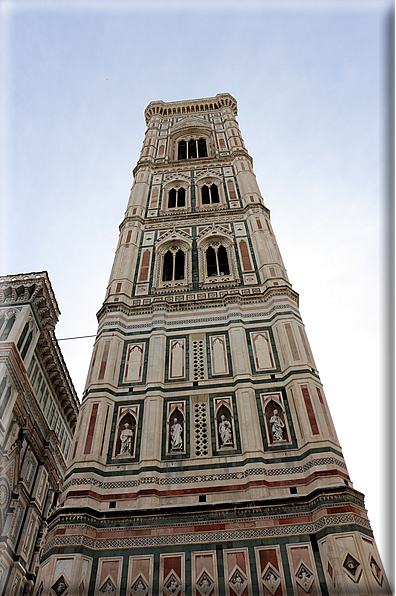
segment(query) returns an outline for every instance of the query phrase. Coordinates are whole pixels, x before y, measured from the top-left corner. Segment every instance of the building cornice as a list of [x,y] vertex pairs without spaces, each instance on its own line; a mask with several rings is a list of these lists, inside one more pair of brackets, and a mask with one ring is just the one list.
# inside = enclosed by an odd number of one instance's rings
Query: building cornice
[[235,116],[237,115],[237,103],[234,97],[227,93],[221,93],[213,97],[207,98],[194,99],[171,102],[166,102],[159,100],[150,102],[144,111],[145,119],[147,126],[152,116],[165,116],[193,114],[217,110],[226,107],[230,108]]
[[72,431],[76,425],[79,403],[75,389],[55,336],[54,329],[59,317],[60,311],[47,272],[43,271],[31,273],[5,276],[0,277],[0,307],[20,307],[28,304],[32,309],[40,332],[36,349],[39,357]]

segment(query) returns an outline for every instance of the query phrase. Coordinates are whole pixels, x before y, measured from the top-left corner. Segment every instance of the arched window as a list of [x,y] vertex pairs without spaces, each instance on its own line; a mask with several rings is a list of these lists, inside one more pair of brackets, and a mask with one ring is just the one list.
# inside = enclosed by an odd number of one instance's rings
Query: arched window
[[227,251],[225,247],[221,245],[213,247],[211,246],[206,250],[207,273],[208,277],[221,276],[229,275],[230,271],[228,261]]
[[176,189],[172,188],[169,193],[168,206],[168,208],[172,208],[176,207]]
[[193,139],[191,139],[188,144],[188,158],[197,158],[197,150],[196,141]]
[[184,279],[185,257],[184,253],[181,249],[177,250],[173,249],[174,250],[168,250],[164,256],[162,281],[175,281]]
[[207,153],[206,140],[202,138],[198,140],[198,154],[200,158],[203,157],[207,157]]
[[203,158],[208,156],[206,139],[201,138],[197,140],[195,139],[190,139],[187,143],[184,139],[178,143],[178,160],[196,158]]
[[4,328],[0,337],[0,341],[3,341],[7,339],[12,328],[16,318],[15,315],[12,315],[8,320]]
[[187,152],[186,141],[183,140],[179,142],[178,149],[178,158],[179,160],[184,159],[186,159],[187,155]]
[[168,208],[184,207],[185,205],[185,189],[180,187],[177,191],[174,187],[169,192],[168,204]]
[[219,203],[219,197],[218,188],[216,184],[212,184],[210,187],[206,185],[203,185],[201,189],[202,204],[208,204]]

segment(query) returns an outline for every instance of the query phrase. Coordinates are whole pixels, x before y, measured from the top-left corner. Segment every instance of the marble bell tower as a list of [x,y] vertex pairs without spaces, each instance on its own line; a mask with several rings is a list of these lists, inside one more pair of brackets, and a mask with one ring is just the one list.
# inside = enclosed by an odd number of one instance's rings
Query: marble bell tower
[[363,495],[352,486],[300,313],[298,296],[289,281],[270,220],[236,118],[236,99],[226,93],[204,99],[170,102],[152,101],[145,110],[147,129],[123,221],[105,299],[98,315],[98,330],[59,508],[51,516],[34,596],[252,596],[386,595],[391,594],[366,513]]

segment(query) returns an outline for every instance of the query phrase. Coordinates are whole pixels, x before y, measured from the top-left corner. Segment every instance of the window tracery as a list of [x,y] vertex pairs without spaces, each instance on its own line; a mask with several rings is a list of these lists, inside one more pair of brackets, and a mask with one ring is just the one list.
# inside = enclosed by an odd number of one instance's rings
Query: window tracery
[[185,274],[184,268],[185,260],[185,256],[183,251],[176,245],[172,247],[165,253],[163,263],[163,268],[162,281],[175,281],[184,280]]
[[175,188],[171,188],[169,192],[168,199],[168,208],[184,207],[185,205],[185,199],[186,193],[185,188],[181,187],[177,189]]
[[181,178],[179,179],[173,179],[172,181],[168,181],[164,188],[164,192],[162,201],[161,212],[162,213],[168,210],[176,210],[180,209],[184,211],[186,210],[190,211],[190,183],[186,180]]
[[202,204],[210,204],[219,203],[219,194],[217,185],[213,183],[209,186],[206,185],[206,184],[202,186],[201,191],[201,196]]
[[221,179],[212,175],[211,173],[207,172],[197,178],[196,183],[197,190],[196,194],[197,198],[197,209],[206,209],[217,208],[221,205],[225,205],[226,202],[223,185]]
[[157,292],[170,288],[174,289],[179,288],[192,288],[191,253],[191,243],[177,234],[172,234],[172,238],[165,238],[156,246],[155,255],[155,264],[152,291]]
[[232,239],[213,230],[198,242],[198,251],[200,282],[200,288],[206,285],[221,284],[240,283],[236,261],[234,245]]

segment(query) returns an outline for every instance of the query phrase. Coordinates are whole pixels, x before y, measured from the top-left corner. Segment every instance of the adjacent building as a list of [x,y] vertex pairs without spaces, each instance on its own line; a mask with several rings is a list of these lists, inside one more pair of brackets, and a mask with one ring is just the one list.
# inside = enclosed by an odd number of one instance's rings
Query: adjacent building
[[236,118],[238,105],[230,94],[220,94],[212,98],[172,102],[154,101],[145,110],[147,128],[126,211],[104,302],[98,314],[98,330],[59,508],[51,516],[34,596],[191,596],[384,595],[390,593],[364,505],[364,498],[351,482],[298,306],[298,296],[289,281],[270,220]]
[[32,593],[39,562],[40,551],[47,527],[46,520],[57,505],[62,486],[78,413],[78,400],[54,333],[60,312],[47,273],[42,272],[0,277],[0,516],[1,535],[0,542],[0,594],[6,596]]

